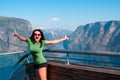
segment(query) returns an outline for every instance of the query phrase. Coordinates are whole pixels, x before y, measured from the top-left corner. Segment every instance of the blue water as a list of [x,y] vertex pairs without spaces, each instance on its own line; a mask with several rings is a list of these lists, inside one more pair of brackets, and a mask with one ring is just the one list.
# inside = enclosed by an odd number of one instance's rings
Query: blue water
[[11,55],[1,55],[0,58],[0,80],[9,80],[10,74],[13,70],[13,68],[15,65],[19,60],[22,56],[21,54],[15,54]]
[[[88,55],[83,55],[79,54],[73,55],[75,54],[71,54],[69,55],[70,61],[70,63],[81,64],[92,65],[104,67],[115,68],[120,68],[120,63],[119,60],[120,62],[120,57],[115,57],[111,56],[107,57],[109,56],[102,56]],[[61,56],[65,58],[66,58],[66,54],[65,54],[63,55]],[[63,60],[64,62],[67,60]]]
[[4,67],[0,68],[0,80],[8,80],[10,73],[10,72],[12,68],[11,66],[7,67]]
[[[14,79],[14,80],[23,80],[25,78],[25,74],[26,74],[25,69],[24,67],[20,67],[20,68],[16,69],[16,71],[14,72],[14,74],[12,75],[12,77],[10,77],[11,72],[13,71],[13,66],[9,66],[9,67],[3,67],[3,68],[0,68],[0,80],[9,80],[9,77],[12,80]],[[12,78],[12,79],[11,78]]]

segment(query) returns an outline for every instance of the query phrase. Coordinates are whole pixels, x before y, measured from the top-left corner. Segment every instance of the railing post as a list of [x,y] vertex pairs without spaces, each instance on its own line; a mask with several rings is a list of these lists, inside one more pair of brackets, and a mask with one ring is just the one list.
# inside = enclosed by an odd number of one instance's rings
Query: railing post
[[68,64],[69,66],[70,62],[69,53],[66,53],[66,64]]
[[27,63],[30,63],[28,56],[27,58]]

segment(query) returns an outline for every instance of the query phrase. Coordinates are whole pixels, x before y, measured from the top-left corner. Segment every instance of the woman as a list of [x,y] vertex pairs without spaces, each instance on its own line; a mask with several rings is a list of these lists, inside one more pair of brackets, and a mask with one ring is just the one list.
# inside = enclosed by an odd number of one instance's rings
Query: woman
[[65,40],[68,40],[68,37],[66,36],[63,38],[58,39],[54,40],[49,40],[51,41],[45,40],[42,30],[38,29],[35,29],[32,34],[30,38],[26,38],[20,35],[15,31],[13,32],[13,36],[15,36],[19,38],[19,39],[28,43],[29,45],[29,49],[32,54],[34,61],[35,68],[41,80],[47,80],[47,61],[43,55],[42,52],[42,50],[45,44],[55,44],[61,42]]

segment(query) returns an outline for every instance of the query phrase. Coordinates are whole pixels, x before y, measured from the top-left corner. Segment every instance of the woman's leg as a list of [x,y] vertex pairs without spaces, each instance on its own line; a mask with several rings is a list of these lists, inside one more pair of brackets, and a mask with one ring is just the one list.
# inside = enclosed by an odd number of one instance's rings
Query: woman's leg
[[47,80],[47,67],[42,67],[38,69],[37,70],[38,74],[40,78],[40,80]]

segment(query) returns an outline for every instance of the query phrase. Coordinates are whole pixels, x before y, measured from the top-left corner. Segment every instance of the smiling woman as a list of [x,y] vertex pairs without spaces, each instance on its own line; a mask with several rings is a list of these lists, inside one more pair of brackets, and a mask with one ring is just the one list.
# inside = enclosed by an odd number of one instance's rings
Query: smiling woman
[[28,43],[29,45],[29,49],[33,57],[34,61],[34,67],[36,71],[36,73],[40,78],[40,80],[47,80],[47,61],[43,55],[42,52],[43,48],[45,44],[54,44],[59,43],[65,40],[68,40],[68,37],[66,36],[62,38],[48,41],[49,40],[45,40],[44,35],[41,29],[35,29],[32,33],[32,34],[30,38],[26,38],[20,35],[15,31],[13,32],[13,36],[15,36],[19,38],[19,39]]
[[37,30],[34,34],[34,38],[37,43],[41,37],[41,33],[38,31]]

